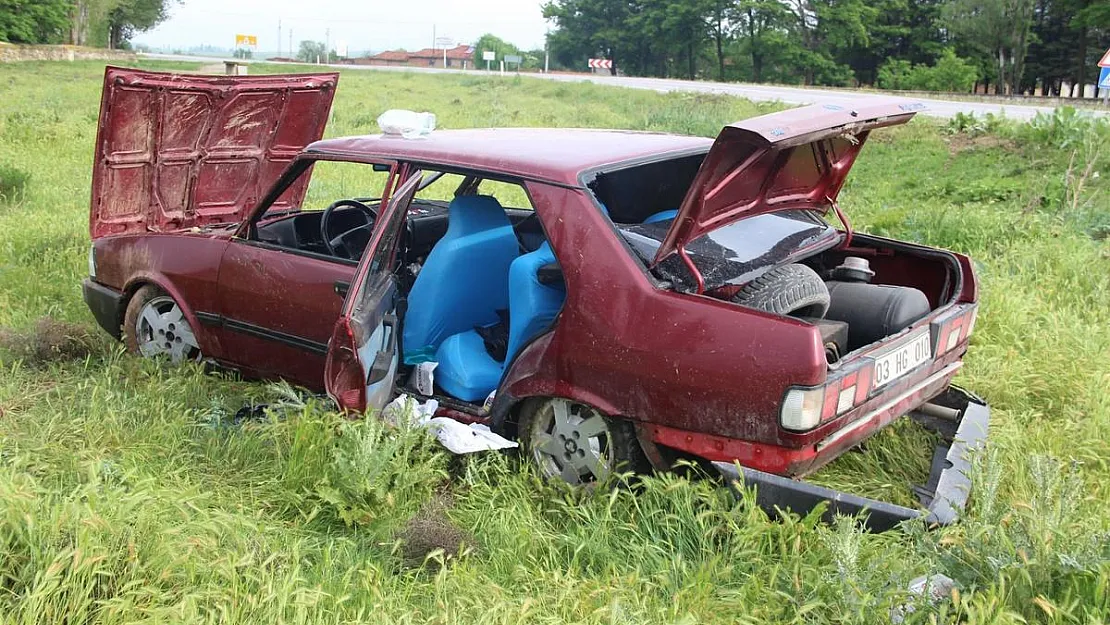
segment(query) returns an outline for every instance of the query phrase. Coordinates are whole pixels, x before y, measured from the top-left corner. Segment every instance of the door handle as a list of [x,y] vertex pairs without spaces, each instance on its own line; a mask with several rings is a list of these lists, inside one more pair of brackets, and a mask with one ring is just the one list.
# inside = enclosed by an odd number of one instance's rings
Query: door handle
[[383,336],[382,348],[376,355],[367,377],[367,386],[384,381],[388,375],[395,357],[394,337],[397,320],[395,314],[386,314],[381,323],[384,331]]
[[333,285],[333,289],[336,294],[341,298],[345,299],[349,292],[351,286],[350,282],[340,280],[336,280]]

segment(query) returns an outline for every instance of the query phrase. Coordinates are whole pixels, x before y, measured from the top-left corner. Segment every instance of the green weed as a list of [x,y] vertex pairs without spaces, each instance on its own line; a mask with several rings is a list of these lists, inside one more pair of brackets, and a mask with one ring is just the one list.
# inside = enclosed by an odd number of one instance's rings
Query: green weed
[[[858,229],[956,250],[974,257],[981,282],[981,312],[959,382],[987,398],[993,407],[989,456],[981,461],[968,518],[950,529],[869,535],[849,521],[823,527],[814,515],[772,520],[746,497],[738,501],[709,481],[664,474],[618,490],[575,491],[540,480],[520,458],[495,454],[447,462],[420,432],[390,432],[378,421],[351,422],[286,387],[243,381],[193,365],[170,369],[129,356],[95,329],[79,293],[88,251],[89,176],[103,66],[91,62],[2,64],[0,78],[9,88],[0,104],[0,152],[30,178],[17,202],[0,208],[0,328],[25,342],[44,316],[95,337],[90,345],[65,343],[37,361],[23,351],[0,347],[0,623],[82,622],[361,623],[879,623],[906,600],[909,580],[938,571],[957,579],[959,592],[936,607],[920,604],[907,623],[1100,623],[1109,620],[1110,438],[1110,244],[1093,230],[1110,211],[1103,187],[1104,155],[1082,149],[1103,130],[1070,118],[1027,125],[992,119],[970,136],[966,119],[951,133],[927,119],[873,136],[852,172],[839,202]],[[776,108],[729,98],[647,92],[479,75],[447,76],[343,71],[328,136],[374,132],[376,115],[389,107],[433,111],[446,128],[504,125],[597,126],[714,135],[724,124]],[[933,439],[907,421],[821,470],[815,481],[912,506],[911,484],[923,482]],[[269,404],[258,419],[235,419],[240,406]],[[251,65],[252,73],[289,71],[281,66]],[[197,66],[143,62],[147,67],[181,70]],[[325,184],[350,184],[340,173]]]

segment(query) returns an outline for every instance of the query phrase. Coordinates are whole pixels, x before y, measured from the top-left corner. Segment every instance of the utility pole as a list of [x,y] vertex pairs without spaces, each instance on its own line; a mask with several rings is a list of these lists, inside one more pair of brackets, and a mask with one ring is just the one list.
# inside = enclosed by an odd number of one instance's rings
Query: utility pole
[[282,32],[281,21],[279,17],[278,23],[277,46],[277,57],[281,58],[281,46]]
[[293,30],[291,27],[288,32],[289,42],[289,53],[291,58],[295,58],[295,54],[293,50]]
[[326,38],[325,49],[324,58],[325,56],[325,64],[330,64],[330,28],[326,28],[325,31]]

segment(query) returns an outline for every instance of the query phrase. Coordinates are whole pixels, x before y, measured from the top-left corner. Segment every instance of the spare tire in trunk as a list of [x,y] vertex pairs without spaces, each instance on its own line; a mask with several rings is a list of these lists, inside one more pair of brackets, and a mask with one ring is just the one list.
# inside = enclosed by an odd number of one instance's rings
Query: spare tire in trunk
[[746,285],[735,295],[731,298],[731,302],[777,314],[820,318],[824,316],[830,305],[830,295],[826,285],[815,271],[803,264],[789,264],[771,269]]
[[848,347],[850,351],[878,341],[902,330],[929,314],[931,308],[927,297],[920,290],[908,287],[849,282],[829,281],[827,286],[830,297],[830,306],[826,315],[827,319],[846,322],[848,326]]

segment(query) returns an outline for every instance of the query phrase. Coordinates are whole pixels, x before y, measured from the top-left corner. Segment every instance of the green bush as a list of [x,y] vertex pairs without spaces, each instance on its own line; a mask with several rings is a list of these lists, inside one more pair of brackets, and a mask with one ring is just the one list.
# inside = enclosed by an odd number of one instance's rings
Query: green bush
[[11,202],[21,198],[23,195],[30,178],[29,174],[13,166],[0,164],[0,202]]
[[912,66],[908,61],[899,59],[889,59],[878,71],[878,85],[881,89],[950,92],[969,92],[978,78],[978,70],[969,62],[959,57],[951,50],[947,48],[933,66],[921,65]]

